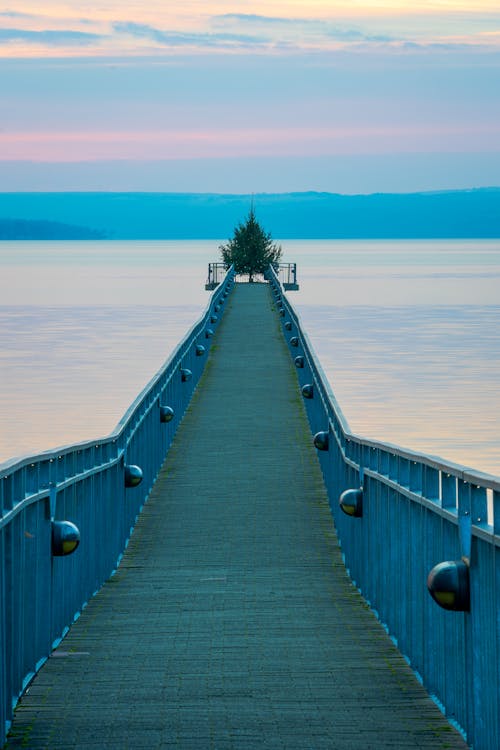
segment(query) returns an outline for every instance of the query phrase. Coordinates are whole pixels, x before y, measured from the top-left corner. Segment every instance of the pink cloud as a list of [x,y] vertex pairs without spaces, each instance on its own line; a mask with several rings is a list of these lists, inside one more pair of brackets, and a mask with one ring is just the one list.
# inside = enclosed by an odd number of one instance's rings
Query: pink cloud
[[172,159],[253,156],[274,156],[373,153],[414,152],[438,150],[449,152],[457,150],[472,152],[490,147],[495,151],[500,138],[500,124],[472,124],[467,125],[383,126],[370,125],[329,128],[305,127],[200,130],[49,132],[0,133],[0,160],[43,161],[63,162],[108,159]]

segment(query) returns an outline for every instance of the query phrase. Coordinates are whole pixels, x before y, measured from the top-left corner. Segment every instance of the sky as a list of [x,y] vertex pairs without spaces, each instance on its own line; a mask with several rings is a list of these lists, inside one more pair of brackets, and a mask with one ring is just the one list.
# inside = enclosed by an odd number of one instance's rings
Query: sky
[[283,0],[216,2],[205,1],[75,0],[0,0],[0,191],[75,190],[141,190],[185,192],[281,192],[311,190],[351,193],[457,189],[500,185],[500,6],[497,0],[421,0],[418,4],[405,0]]

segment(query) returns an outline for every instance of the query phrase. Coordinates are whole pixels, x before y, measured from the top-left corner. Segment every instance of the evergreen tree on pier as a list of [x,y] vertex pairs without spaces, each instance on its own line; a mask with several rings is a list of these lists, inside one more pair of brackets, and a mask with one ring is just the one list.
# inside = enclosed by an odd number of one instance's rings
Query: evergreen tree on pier
[[276,267],[279,262],[282,254],[281,246],[273,242],[271,235],[262,228],[256,218],[253,202],[245,222],[238,224],[235,228],[233,237],[226,243],[219,246],[225,267],[229,268],[232,264],[236,274],[248,274],[250,283],[255,275],[264,273],[270,264]]

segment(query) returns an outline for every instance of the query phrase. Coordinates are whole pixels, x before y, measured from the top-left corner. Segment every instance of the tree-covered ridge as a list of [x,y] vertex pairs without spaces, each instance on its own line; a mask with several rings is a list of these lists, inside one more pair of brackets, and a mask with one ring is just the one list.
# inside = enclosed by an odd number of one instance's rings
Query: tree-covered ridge
[[[289,239],[357,239],[500,238],[500,188],[402,194],[343,195],[327,193],[256,194],[259,220],[266,226],[272,227],[273,235],[281,241]],[[102,236],[114,240],[131,239],[214,239],[218,243],[229,234],[241,217],[247,215],[251,195],[178,193],[40,193],[0,193],[0,217],[15,217],[19,220],[70,225],[73,230],[98,232]],[[53,232],[47,239],[63,238],[56,225]],[[42,238],[40,234],[18,237],[28,239]],[[90,224],[93,230],[81,229]]]
[[224,265],[227,269],[233,264],[236,274],[244,274],[249,276],[249,281],[253,280],[254,275],[264,273],[270,265],[278,265],[282,252],[282,248],[273,241],[270,233],[265,231],[256,219],[255,211],[252,203],[246,222],[241,222],[235,227],[233,237],[219,247]]
[[39,220],[9,219],[0,219],[0,240],[85,240],[106,239],[105,233],[84,227],[71,225],[59,222]]

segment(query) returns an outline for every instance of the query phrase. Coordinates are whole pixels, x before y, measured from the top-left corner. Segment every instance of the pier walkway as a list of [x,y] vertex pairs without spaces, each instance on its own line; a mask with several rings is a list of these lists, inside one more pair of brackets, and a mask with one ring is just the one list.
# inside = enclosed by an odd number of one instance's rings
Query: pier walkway
[[56,750],[189,748],[194,749],[366,750],[373,748],[466,748],[464,741],[438,710],[347,577],[336,538],[323,481],[292,362],[278,324],[267,284],[239,284],[229,299],[202,378],[117,571],[90,602],[65,639],[41,669],[18,706],[6,747]]

